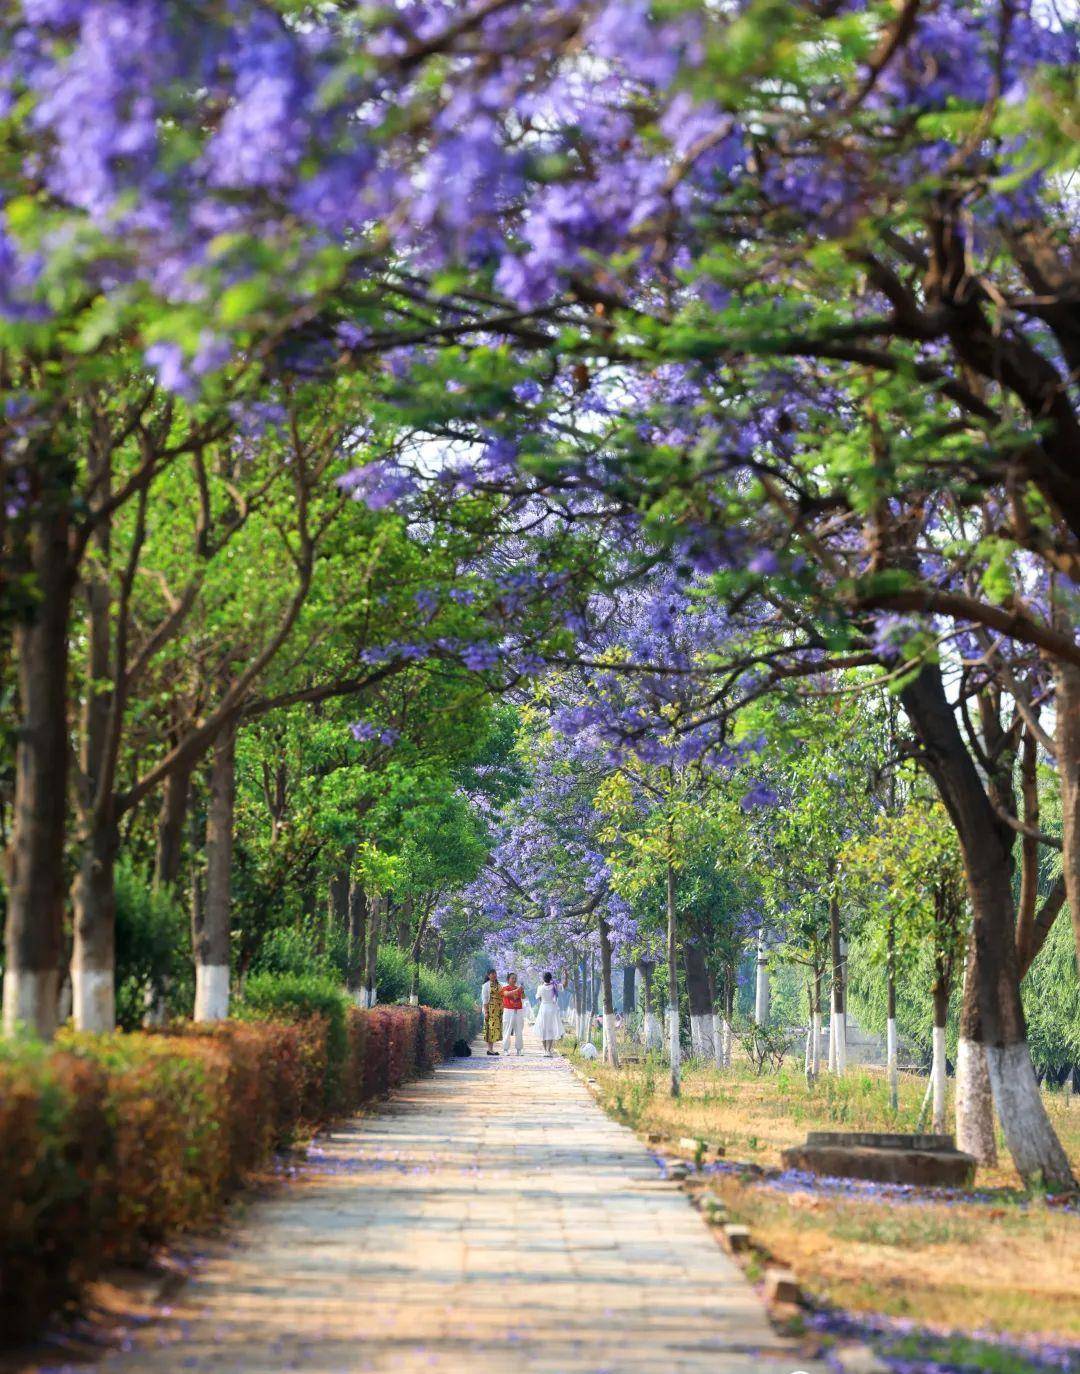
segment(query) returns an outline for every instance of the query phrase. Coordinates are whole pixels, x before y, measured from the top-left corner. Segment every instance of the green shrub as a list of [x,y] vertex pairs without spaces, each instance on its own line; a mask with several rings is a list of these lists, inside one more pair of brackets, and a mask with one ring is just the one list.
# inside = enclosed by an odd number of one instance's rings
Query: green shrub
[[383,1003],[397,1003],[408,1002],[411,968],[407,951],[395,945],[385,944],[379,948],[376,964],[378,1000]]
[[303,1021],[318,1017],[325,1023],[326,1070],[323,1087],[323,1110],[330,1113],[342,1109],[345,1067],[348,1044],[346,1017],[350,1002],[345,989],[334,979],[316,974],[263,974],[251,975],[246,982],[238,1014]]
[[421,1004],[427,1007],[466,1012],[472,1010],[478,1001],[478,992],[467,979],[444,970],[437,970],[421,965],[419,980],[419,997]]
[[136,1030],[141,1025],[149,1003],[161,1004],[172,1017],[190,1014],[194,993],[188,914],[173,894],[153,892],[143,876],[125,859],[118,864],[116,886],[116,962],[117,1022],[123,1030]]

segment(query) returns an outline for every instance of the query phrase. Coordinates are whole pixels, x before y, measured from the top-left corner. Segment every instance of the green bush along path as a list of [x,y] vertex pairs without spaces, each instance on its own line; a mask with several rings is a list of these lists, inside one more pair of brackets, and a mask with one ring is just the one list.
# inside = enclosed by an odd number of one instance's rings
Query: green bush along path
[[661,1181],[653,1158],[628,1130],[605,1116],[562,1059],[546,1060],[531,1048],[520,1058],[451,1060],[432,1077],[406,1085],[376,1114],[353,1120],[318,1139],[301,1180],[251,1207],[232,1243],[211,1256],[165,1317],[148,1327],[132,1349],[107,1357],[98,1374],[155,1374],[165,1368],[232,1374],[269,1374],[289,1370],[449,1374],[518,1367],[544,1374],[819,1374],[823,1369],[772,1332],[760,1300],[677,1188]]

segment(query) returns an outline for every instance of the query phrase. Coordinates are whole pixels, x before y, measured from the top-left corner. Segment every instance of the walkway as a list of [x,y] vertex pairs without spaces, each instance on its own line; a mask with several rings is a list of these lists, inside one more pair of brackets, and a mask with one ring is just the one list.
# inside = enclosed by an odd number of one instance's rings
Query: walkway
[[100,1374],[141,1374],[193,1370],[207,1374],[358,1373],[486,1374],[503,1370],[539,1374],[818,1374],[772,1333],[756,1296],[677,1188],[660,1181],[655,1163],[633,1134],[606,1118],[562,1059],[548,1061],[531,1048],[521,1060],[477,1056],[442,1067],[435,1077],[406,1087],[384,1109],[321,1138],[304,1177],[250,1207],[230,1245],[208,1261],[161,1323],[153,1323],[131,1349],[106,1358]]

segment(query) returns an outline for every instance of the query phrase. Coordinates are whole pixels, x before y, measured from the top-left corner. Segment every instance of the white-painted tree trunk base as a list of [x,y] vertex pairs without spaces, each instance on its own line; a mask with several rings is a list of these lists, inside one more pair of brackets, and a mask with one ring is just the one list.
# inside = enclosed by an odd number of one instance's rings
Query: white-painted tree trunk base
[[10,969],[5,970],[3,984],[3,1027],[5,1036],[12,1037],[20,1033],[36,1034],[45,1039],[51,1039],[56,1030],[57,1020],[59,977],[59,970],[33,971]]
[[665,1012],[665,1044],[669,1060],[673,1062],[679,1057],[680,1043],[680,1031],[678,1014],[669,1007]]
[[764,932],[760,931],[758,936],[755,990],[755,1006],[754,1017],[756,1026],[764,1026],[768,1024],[770,1014],[771,990],[767,957],[767,947]]
[[993,1097],[984,1045],[962,1037],[958,1044],[956,1087],[956,1133],[957,1145],[960,1150],[970,1154],[981,1164],[989,1165],[997,1163]]
[[646,1050],[660,1050],[663,1046],[663,1035],[660,1020],[652,1011],[644,1013],[643,1028],[644,1043]]
[[196,981],[194,1021],[198,1023],[211,1022],[226,1019],[229,1013],[230,990],[229,965],[206,965],[196,964]]
[[419,996],[416,994],[410,994],[409,1000],[409,1004],[413,1006],[419,1006]]
[[887,1022],[886,1045],[886,1073],[889,1090],[890,1106],[894,1111],[898,1108],[899,1096],[898,1063],[898,1038],[896,1021],[894,1017],[888,1017]]
[[719,1013],[714,1013],[712,1020],[713,1050],[715,1066],[722,1071],[729,1067],[725,1055],[726,1025],[724,1018]]
[[72,1001],[72,1012],[75,1028],[80,1031],[95,1033],[108,1033],[114,1031],[116,1025],[114,976],[112,971],[92,968],[81,968],[74,962],[71,967]]
[[847,1065],[846,1042],[846,1013],[833,1010],[831,1014],[830,1049],[830,1071],[840,1076],[845,1074]]
[[932,1129],[934,1133],[943,1134],[948,1130],[946,1102],[947,1080],[946,1028],[935,1026],[932,1032],[932,1066],[931,1070],[932,1092]]
[[1071,1186],[1073,1181],[1069,1162],[1049,1120],[1034,1071],[1027,1042],[1022,1041],[1004,1047],[986,1046],[985,1057],[993,1096],[1008,1148],[1018,1172],[1027,1181],[1041,1179],[1044,1183]]
[[676,1095],[680,1089],[681,1071],[681,1051],[679,1018],[677,1012],[669,1007],[666,1013],[666,1031],[667,1047],[670,1070],[670,1078],[672,1095]]
[[711,1013],[690,1016],[692,1056],[704,1060],[709,1060],[715,1058],[715,1047],[713,1029],[714,1019]]
[[820,1051],[822,1030],[822,1018],[820,1012],[815,1012],[812,1019],[813,1029],[812,1062],[811,1067],[815,1079],[820,1075],[821,1057]]
[[603,1013],[603,1053],[605,1062],[612,1065],[618,1065],[617,1034],[616,1014],[612,1013]]
[[356,990],[353,995],[355,1003],[360,1009],[367,1009],[367,989],[362,987]]

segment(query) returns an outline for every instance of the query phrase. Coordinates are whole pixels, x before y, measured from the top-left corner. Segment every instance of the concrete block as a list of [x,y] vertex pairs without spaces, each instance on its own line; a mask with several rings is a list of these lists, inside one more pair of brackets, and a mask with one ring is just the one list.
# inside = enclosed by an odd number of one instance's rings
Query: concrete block
[[723,1226],[723,1233],[727,1244],[733,1253],[744,1253],[750,1249],[751,1240],[748,1228],[739,1224],[728,1223]]
[[833,1352],[833,1359],[843,1374],[891,1374],[889,1366],[879,1359],[870,1346],[862,1344],[841,1347]]
[[765,1269],[764,1286],[766,1300],[771,1304],[779,1303],[794,1304],[800,1303],[802,1297],[801,1290],[793,1272],[789,1269],[778,1266],[770,1266]]

